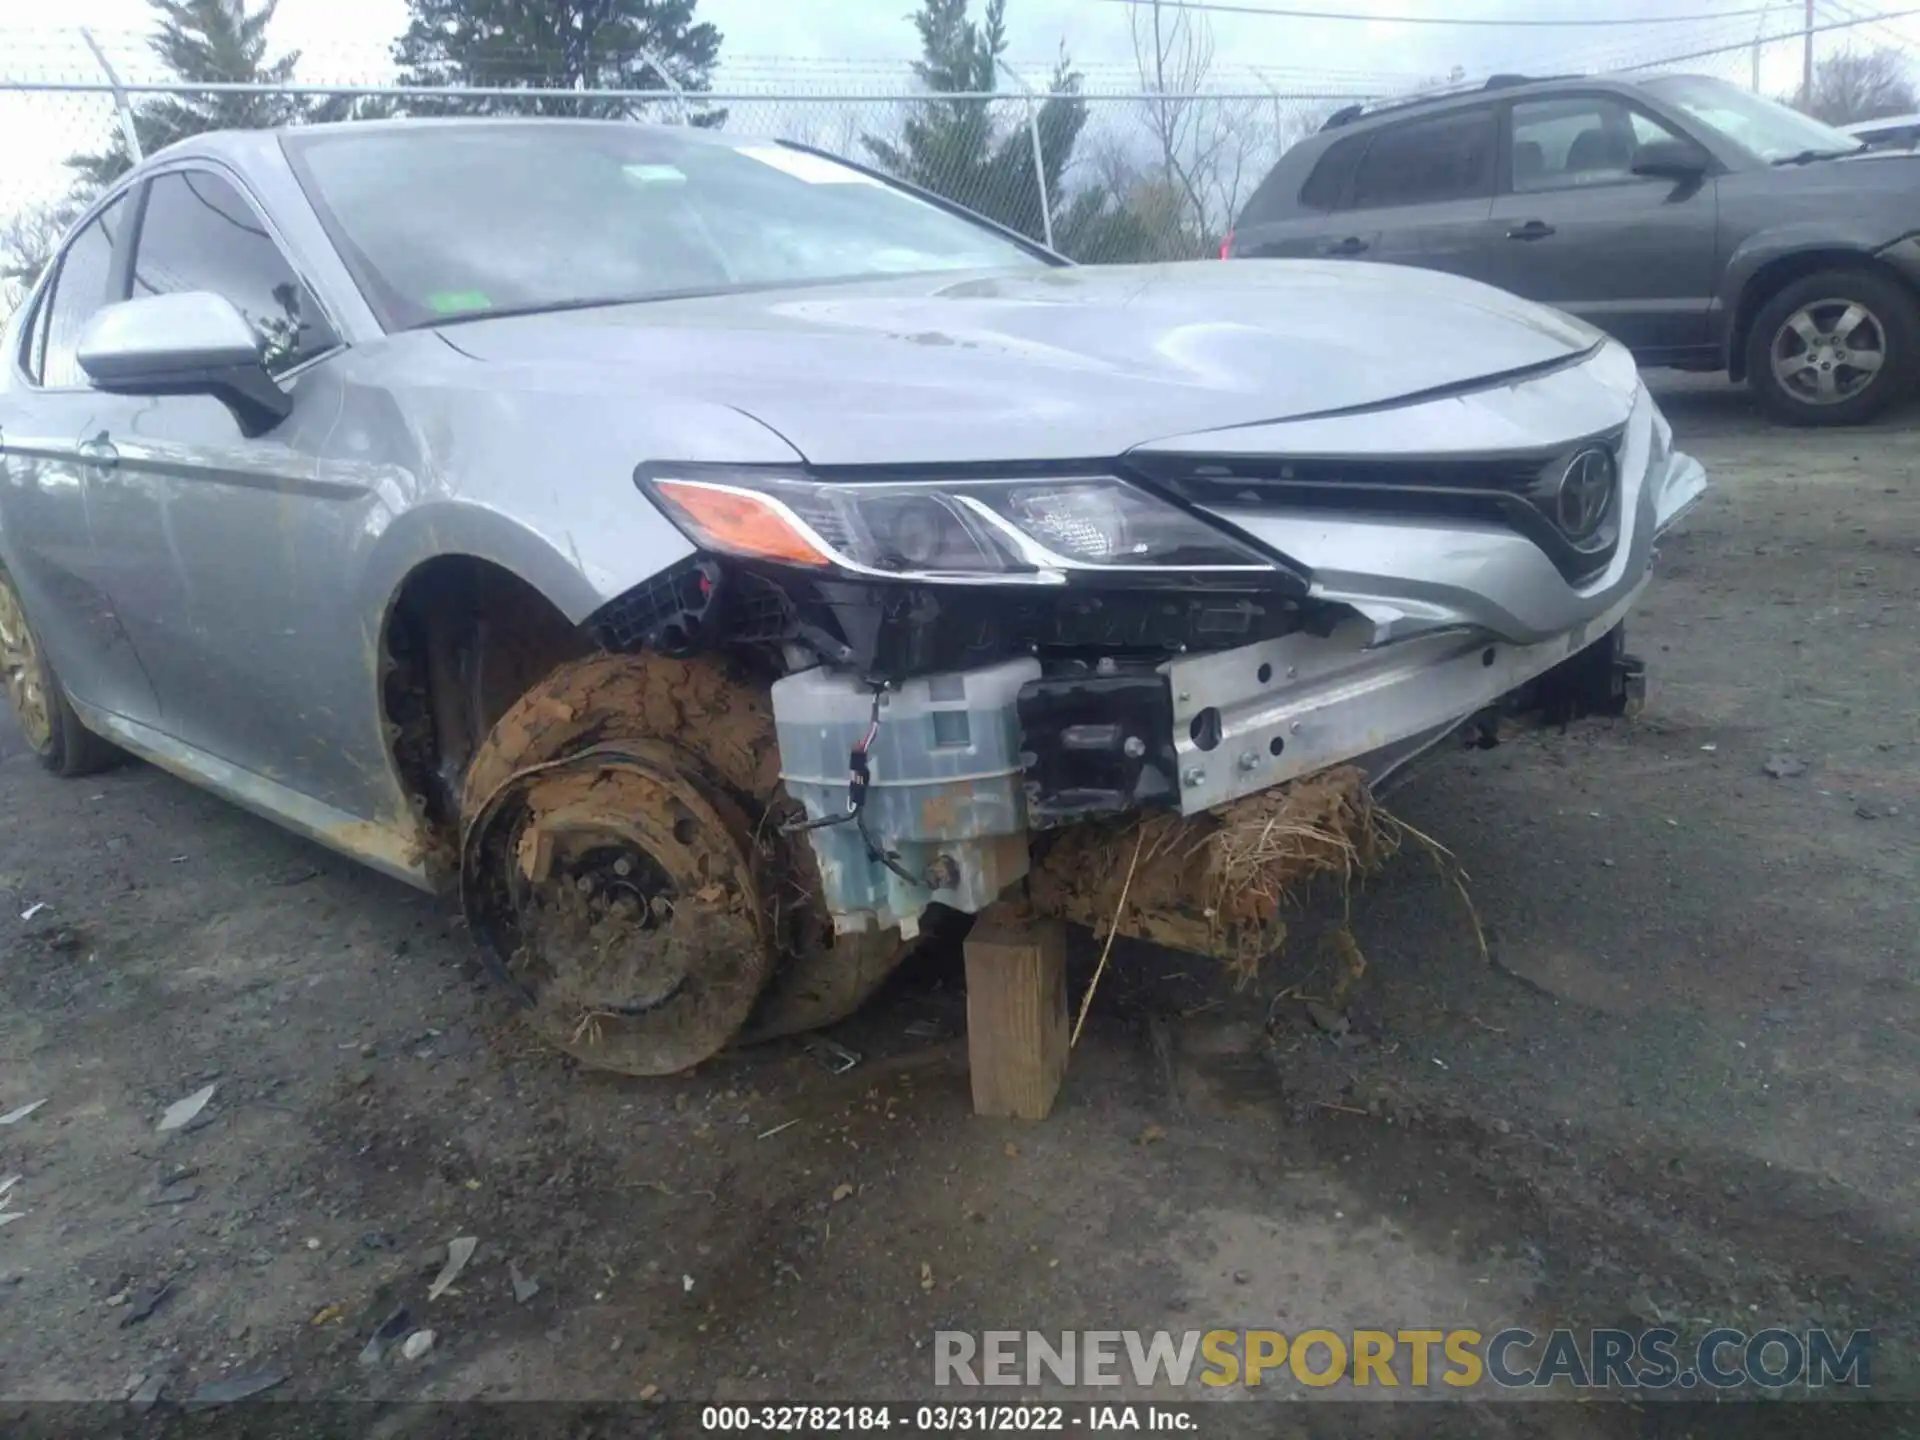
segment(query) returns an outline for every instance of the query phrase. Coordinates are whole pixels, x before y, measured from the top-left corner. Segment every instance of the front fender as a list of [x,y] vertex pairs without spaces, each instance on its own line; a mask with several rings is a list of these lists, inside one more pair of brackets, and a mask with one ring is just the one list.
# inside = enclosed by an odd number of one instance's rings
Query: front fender
[[347,459],[355,439],[342,434],[340,468],[366,474],[364,483],[385,492],[384,523],[370,528],[358,579],[363,614],[380,616],[409,572],[439,556],[466,555],[498,565],[540,591],[574,624],[692,553],[693,547],[634,482],[635,468],[647,461],[725,459],[750,463],[793,463],[799,456],[779,436],[742,412],[710,403],[637,393],[617,375],[583,365],[537,367],[476,362],[434,339],[428,346],[407,336],[354,377],[373,402],[362,418],[369,450],[389,463],[357,466]]
[[1741,308],[1755,279],[1771,266],[1804,257],[1844,263],[1850,260],[1870,260],[1900,237],[1899,232],[1873,220],[1844,218],[1782,224],[1750,233],[1734,248],[1723,271],[1715,308],[1723,320],[1722,342],[1730,365],[1738,365],[1743,317],[1748,313]]

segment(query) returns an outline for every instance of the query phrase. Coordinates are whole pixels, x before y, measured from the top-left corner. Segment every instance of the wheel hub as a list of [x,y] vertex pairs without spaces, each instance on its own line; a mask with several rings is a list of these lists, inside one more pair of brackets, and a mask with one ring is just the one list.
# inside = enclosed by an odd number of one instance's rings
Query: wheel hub
[[0,576],[0,671],[4,676],[9,705],[27,741],[35,751],[44,754],[52,744],[53,736],[51,708],[45,686],[45,674],[33,635],[10,581]]
[[496,969],[550,1040],[594,1063],[639,1074],[673,1074],[709,1057],[739,1030],[764,983],[770,957],[747,827],[730,803],[702,781],[689,758],[665,743],[631,742],[594,748],[559,764],[536,767],[511,779],[470,829],[464,867],[469,912],[490,945]]
[[1773,339],[1769,358],[1775,379],[1791,396],[1804,403],[1823,406],[1837,404],[1857,396],[1873,383],[1886,361],[1885,331],[1878,317],[1859,302],[1832,298],[1804,305],[1787,318]]

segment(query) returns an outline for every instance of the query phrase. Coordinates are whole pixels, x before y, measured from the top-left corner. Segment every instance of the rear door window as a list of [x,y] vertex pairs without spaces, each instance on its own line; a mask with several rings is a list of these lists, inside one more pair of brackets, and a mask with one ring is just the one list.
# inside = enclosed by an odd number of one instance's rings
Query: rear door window
[[1483,108],[1436,116],[1394,125],[1375,132],[1354,177],[1353,207],[1360,208],[1413,205],[1492,196],[1496,129],[1493,109]]

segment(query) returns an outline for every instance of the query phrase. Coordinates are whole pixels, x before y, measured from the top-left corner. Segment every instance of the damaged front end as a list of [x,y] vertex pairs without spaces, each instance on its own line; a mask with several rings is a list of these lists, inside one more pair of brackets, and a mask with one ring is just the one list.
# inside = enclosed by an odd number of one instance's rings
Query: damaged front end
[[[1115,898],[1074,876],[1107,882],[1123,862],[1105,841],[1121,823],[1152,872],[1127,931],[1237,958],[1273,939],[1277,876],[1349,867],[1374,840],[1372,794],[1455,736],[1490,745],[1515,721],[1628,712],[1642,693],[1644,670],[1623,648],[1623,620],[1645,581],[1654,539],[1704,488],[1698,464],[1673,452],[1664,421],[1635,380],[1620,412],[1568,439],[1480,454],[1290,458],[1166,447],[1096,464],[875,475],[800,468],[645,466],[638,482],[702,552],[594,617],[605,650],[757,650],[767,661],[783,786],[805,812],[786,826],[807,836],[836,933],[917,932],[930,905],[978,914],[1047,858],[1032,895],[1042,909],[1086,922]],[[1561,373],[1472,400],[1481,408],[1535,404]],[[1294,837],[1271,855],[1243,840]],[[1298,437],[1261,437],[1270,452]],[[1361,449],[1359,431],[1329,437]]]

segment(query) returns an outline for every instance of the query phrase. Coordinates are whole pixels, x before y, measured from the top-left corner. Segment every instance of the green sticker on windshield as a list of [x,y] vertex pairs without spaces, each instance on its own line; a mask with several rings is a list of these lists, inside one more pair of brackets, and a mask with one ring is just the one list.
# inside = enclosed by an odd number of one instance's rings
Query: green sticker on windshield
[[437,292],[426,296],[426,305],[438,314],[452,314],[491,309],[494,304],[484,292],[471,290],[465,291]]

